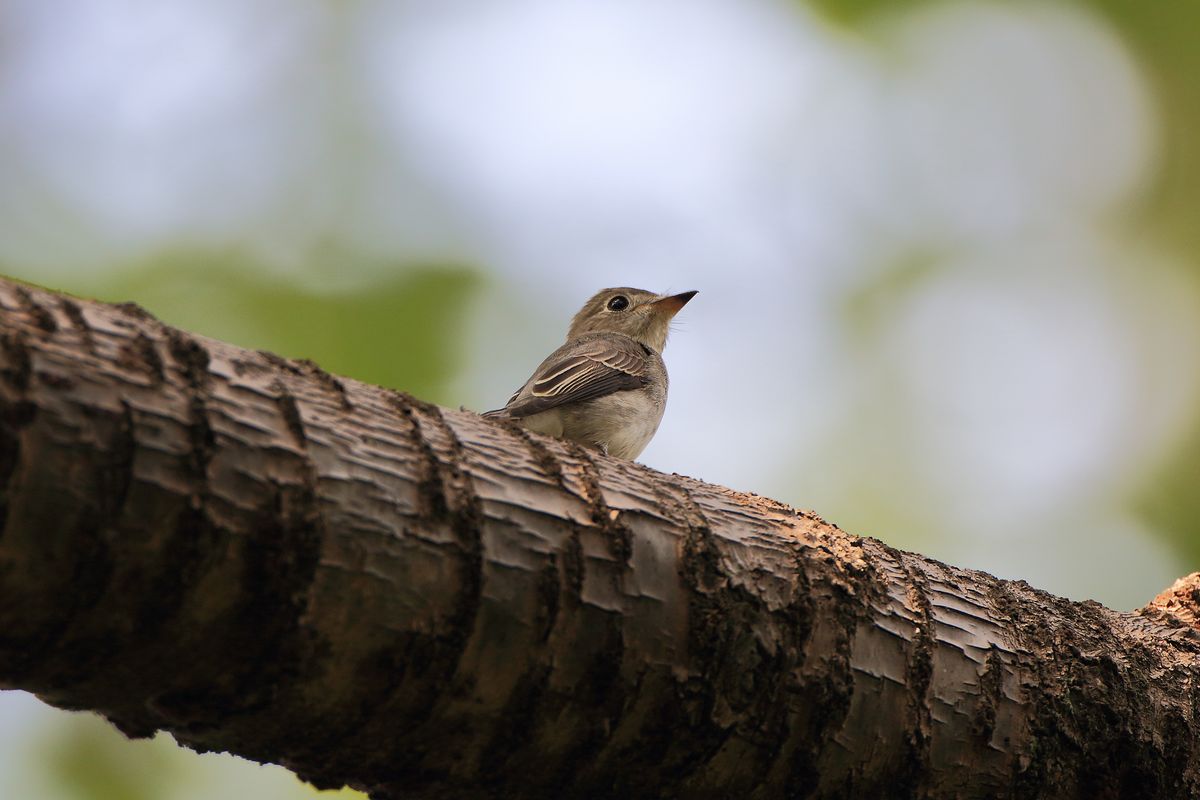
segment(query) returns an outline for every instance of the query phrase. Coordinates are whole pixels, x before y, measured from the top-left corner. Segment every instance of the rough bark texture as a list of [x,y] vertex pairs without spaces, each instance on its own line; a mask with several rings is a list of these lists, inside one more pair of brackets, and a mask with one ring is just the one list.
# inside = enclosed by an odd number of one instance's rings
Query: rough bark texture
[[1200,582],[1193,575],[1139,613],[1118,613],[902,552],[772,501],[649,469],[323,372],[315,365],[248,351],[168,328],[134,306],[108,306],[0,282],[0,687],[26,688],[59,707],[97,710],[132,737],[166,729],[187,745],[286,765],[320,787],[350,784],[381,798],[688,797],[692,798],[911,797],[1200,797]]

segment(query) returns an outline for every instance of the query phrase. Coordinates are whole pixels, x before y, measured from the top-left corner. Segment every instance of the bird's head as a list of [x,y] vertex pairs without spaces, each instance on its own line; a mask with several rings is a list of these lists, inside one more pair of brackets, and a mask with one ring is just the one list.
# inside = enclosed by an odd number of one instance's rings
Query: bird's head
[[660,353],[664,348],[671,319],[697,292],[689,291],[672,295],[661,295],[643,290],[626,287],[603,289],[592,297],[573,318],[567,338],[573,339],[585,333],[600,332],[622,333]]

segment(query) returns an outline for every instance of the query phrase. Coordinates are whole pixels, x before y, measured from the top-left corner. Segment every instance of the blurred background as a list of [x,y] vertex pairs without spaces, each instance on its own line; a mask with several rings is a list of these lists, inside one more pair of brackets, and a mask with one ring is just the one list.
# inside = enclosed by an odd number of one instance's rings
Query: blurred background
[[[1129,610],[1200,563],[1200,3],[940,0],[608,0],[437,0],[6,0],[0,4],[0,273],[85,296],[138,301],[169,323],[244,345],[315,360],[330,370],[477,411],[498,406],[561,339],[570,315],[595,289],[618,284],[701,293],[681,314],[668,351],[672,401],[644,463],[812,508],[844,528],[954,563]],[[180,749],[166,736],[129,743],[97,717],[51,710],[26,693],[0,692],[0,798],[85,800],[306,797],[317,794],[283,770]]]

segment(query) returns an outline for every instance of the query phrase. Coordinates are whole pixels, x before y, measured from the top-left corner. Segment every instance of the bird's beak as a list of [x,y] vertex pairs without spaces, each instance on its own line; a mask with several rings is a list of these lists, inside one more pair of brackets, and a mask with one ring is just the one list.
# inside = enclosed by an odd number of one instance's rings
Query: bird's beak
[[672,317],[693,297],[699,292],[693,290],[663,297],[650,304],[655,312],[665,314],[668,318]]

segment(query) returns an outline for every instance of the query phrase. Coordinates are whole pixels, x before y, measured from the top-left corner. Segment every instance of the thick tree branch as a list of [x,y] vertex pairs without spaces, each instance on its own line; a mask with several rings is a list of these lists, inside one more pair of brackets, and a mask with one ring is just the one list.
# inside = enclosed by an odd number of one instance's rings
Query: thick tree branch
[[813,515],[761,498],[654,471],[326,373],[314,365],[238,348],[168,328],[133,306],[112,307],[0,282],[0,686],[28,689],[60,707],[94,709],[135,737],[165,728],[188,746],[284,764],[321,787],[349,783],[380,797],[1200,797],[1200,596],[1195,575],[1139,613],[1124,614],[942,564],[840,531]]

